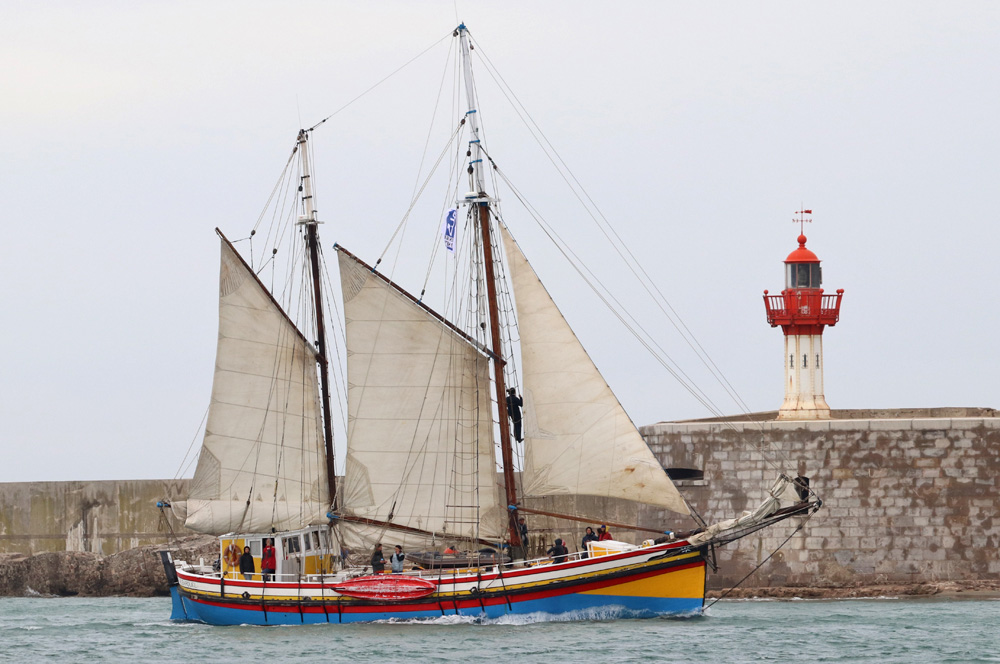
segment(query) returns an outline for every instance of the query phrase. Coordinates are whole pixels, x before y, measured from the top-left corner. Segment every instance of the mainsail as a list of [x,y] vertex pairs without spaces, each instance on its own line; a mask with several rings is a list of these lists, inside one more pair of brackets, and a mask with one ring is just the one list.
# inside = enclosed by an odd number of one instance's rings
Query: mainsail
[[500,225],[515,297],[522,358],[525,435],[525,460],[523,490],[525,497],[551,495],[591,495],[626,499],[663,507],[681,514],[690,514],[687,506],[569,326],[509,232]]
[[[431,536],[393,530],[389,538],[393,544],[422,545],[449,539],[500,538],[507,522],[497,485],[488,357],[471,339],[338,246],[347,345],[348,433],[345,477],[340,490],[340,505],[345,515],[370,519],[435,534]],[[348,547],[355,548],[379,540],[384,527],[347,521],[339,529]]]
[[187,528],[213,534],[296,529],[311,523],[323,522],[329,506],[324,447],[320,424],[315,350],[289,319],[221,232],[221,252],[219,326],[215,374],[204,441],[187,503]]

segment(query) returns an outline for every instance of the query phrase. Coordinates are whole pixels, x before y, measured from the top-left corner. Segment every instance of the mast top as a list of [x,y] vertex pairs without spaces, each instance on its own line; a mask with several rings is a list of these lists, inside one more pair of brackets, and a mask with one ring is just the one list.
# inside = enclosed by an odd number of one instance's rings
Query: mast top
[[482,169],[483,162],[479,121],[478,105],[472,71],[471,54],[473,48],[470,43],[467,29],[463,23],[456,29],[460,40],[460,47],[461,51],[468,109],[465,115],[469,124],[471,134],[467,149],[469,182],[470,190],[463,198],[462,203],[472,203],[487,204],[492,200],[486,191]]
[[298,225],[313,225],[318,224],[317,213],[314,204],[312,189],[310,162],[307,148],[308,132],[304,129],[300,129],[297,139],[297,148],[301,150],[300,155],[302,167],[299,189],[303,206],[303,214],[299,216]]

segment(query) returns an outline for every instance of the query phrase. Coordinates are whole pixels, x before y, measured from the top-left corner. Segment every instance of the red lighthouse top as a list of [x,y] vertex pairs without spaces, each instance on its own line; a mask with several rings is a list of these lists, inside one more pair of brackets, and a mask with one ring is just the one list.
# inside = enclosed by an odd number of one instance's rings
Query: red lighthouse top
[[797,239],[799,247],[788,255],[784,263],[820,263],[818,257],[810,250],[805,247],[807,239],[804,234],[800,234]]
[[[785,288],[780,295],[769,295],[767,290],[763,291],[768,323],[773,327],[781,326],[785,335],[821,335],[825,326],[834,326],[839,320],[839,311],[843,290],[838,290],[835,295],[825,295],[822,287],[822,272],[819,259],[812,251],[806,248],[807,237],[802,233],[797,238],[799,245],[785,260]],[[800,217],[796,222],[801,223],[807,220]]]

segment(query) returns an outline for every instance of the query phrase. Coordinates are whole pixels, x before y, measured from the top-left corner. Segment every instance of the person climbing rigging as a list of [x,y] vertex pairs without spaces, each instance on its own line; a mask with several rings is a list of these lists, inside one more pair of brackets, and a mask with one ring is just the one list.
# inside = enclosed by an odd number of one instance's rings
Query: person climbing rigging
[[519,442],[523,442],[522,431],[522,424],[521,408],[523,405],[523,398],[516,394],[516,389],[512,387],[508,389],[508,394],[506,398],[507,413],[513,424],[515,441]]

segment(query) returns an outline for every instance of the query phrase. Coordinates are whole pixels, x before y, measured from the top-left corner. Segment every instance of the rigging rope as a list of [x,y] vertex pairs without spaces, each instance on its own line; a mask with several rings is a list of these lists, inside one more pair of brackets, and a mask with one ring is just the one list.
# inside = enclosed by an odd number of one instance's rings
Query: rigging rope
[[747,579],[755,573],[766,563],[783,547],[789,542],[794,535],[801,531],[808,519],[799,524],[788,537],[763,560],[741,579],[717,598],[712,601],[709,605],[705,607],[706,610],[725,597],[738,587]]
[[451,145],[462,130],[465,120],[463,118],[456,127],[445,146],[439,155],[433,167],[425,179],[423,184],[411,202],[403,217],[374,265],[375,268],[380,264],[396,238],[401,232],[405,226],[417,202],[433,176],[444,157],[448,152]]
[[[726,392],[751,423],[763,433],[764,428],[761,422],[750,418],[750,409],[701,344],[693,334],[621,238],[565,162],[489,59],[477,41],[475,54],[479,55],[487,70],[516,113],[581,205],[659,309],[681,336],[713,377]],[[695,390],[701,393],[705,399],[695,397],[718,417],[723,417],[721,411],[674,362],[675,371],[667,369],[691,394]],[[788,463],[787,457],[779,450],[772,446],[770,452]],[[513,188],[494,163],[494,170]],[[738,433],[735,426],[728,422],[722,423]],[[529,207],[524,198],[515,192],[525,207]],[[684,375],[689,385],[680,380],[678,373]],[[540,216],[528,209],[541,225]],[[764,448],[757,446],[764,456],[769,456]],[[769,464],[778,466],[768,459]],[[574,266],[579,273],[581,268]],[[562,254],[567,252],[560,248]]]
[[[691,378],[642,325],[625,308],[604,284],[584,263],[562,238],[544,219],[541,215],[524,197],[518,189],[505,175],[487,153],[487,157],[494,166],[494,170],[504,182],[554,245],[580,277],[608,309],[664,369],[668,371],[683,388],[708,410],[718,417],[723,417],[722,411],[714,402]],[[756,447],[766,462],[780,472],[784,468],[769,458],[769,450],[757,444]],[[770,453],[779,456],[788,464],[788,458],[779,450],[772,447]],[[738,429],[730,422],[721,422],[722,425],[738,433]],[[762,429],[762,425],[756,421],[751,421]]]
[[433,43],[408,61],[386,76],[357,96],[332,113],[321,120],[306,130],[311,132],[342,111],[363,97],[402,70],[425,54],[446,39],[452,36],[452,32],[450,30],[445,36]]
[[173,478],[175,480],[179,479],[189,469],[190,465],[198,459],[198,455],[194,455],[189,461],[188,457],[198,439],[199,435],[203,431],[207,418],[210,409],[207,407],[193,438],[179,465],[178,469]]

